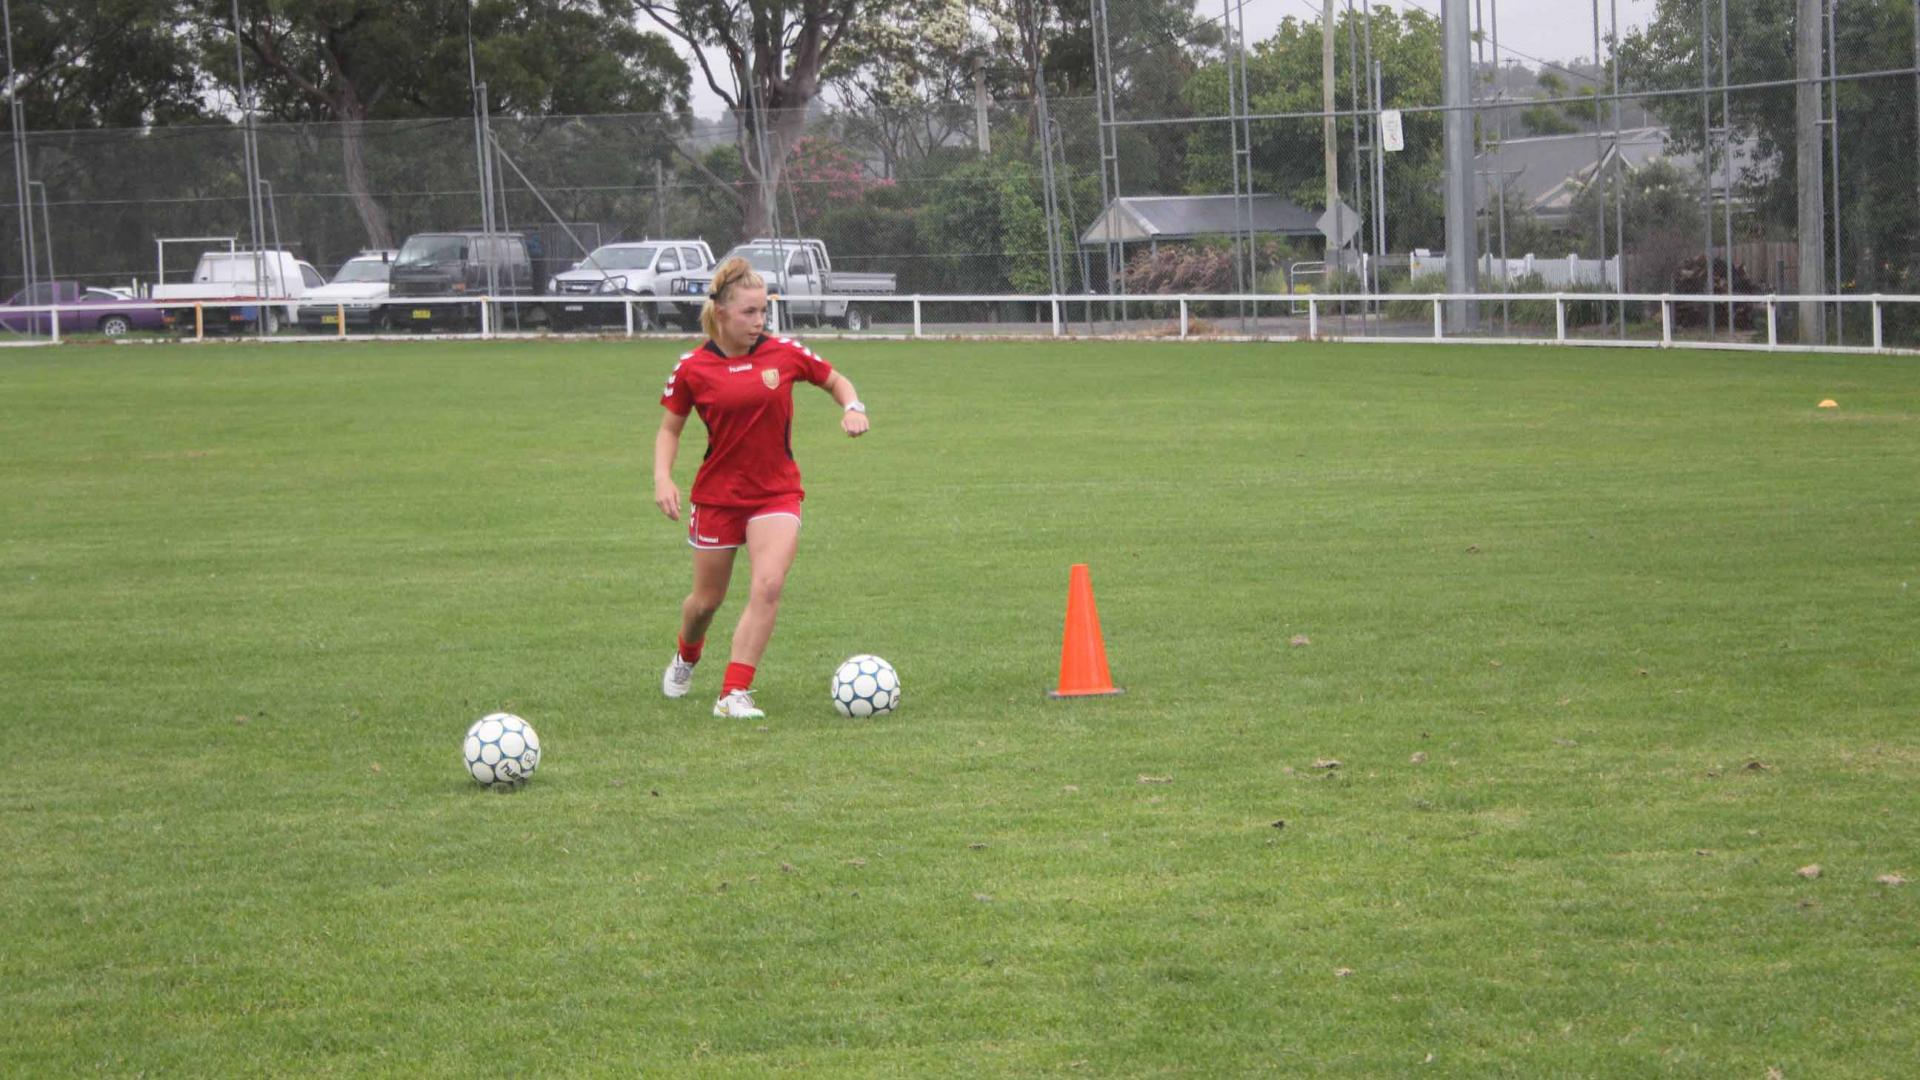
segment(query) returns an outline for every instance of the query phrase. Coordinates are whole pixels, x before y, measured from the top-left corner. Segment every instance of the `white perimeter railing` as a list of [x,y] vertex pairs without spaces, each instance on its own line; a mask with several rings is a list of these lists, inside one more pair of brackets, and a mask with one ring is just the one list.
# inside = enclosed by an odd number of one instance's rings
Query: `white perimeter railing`
[[[1888,305],[1920,305],[1920,295],[1715,295],[1658,293],[1494,293],[1254,295],[1229,293],[1048,295],[954,294],[807,296],[806,305],[849,303],[870,315],[877,309],[910,309],[910,332],[847,332],[851,336],[885,339],[940,337],[1006,338],[1013,324],[999,323],[1000,331],[926,330],[926,306],[954,304],[1029,304],[1048,312],[1046,335],[1057,338],[1075,336],[1073,312],[1080,311],[1087,322],[1160,322],[1164,316],[1093,317],[1093,309],[1176,305],[1179,340],[1194,336],[1193,304],[1236,304],[1250,319],[1283,319],[1288,326],[1234,335],[1208,330],[1210,340],[1347,341],[1382,343],[1550,344],[1598,347],[1685,348],[1920,355],[1920,346],[1886,346],[1883,314]],[[511,298],[465,297],[398,298],[383,302],[395,330],[354,333],[357,340],[418,340],[408,329],[414,309],[432,307],[441,326],[444,311],[459,311],[463,329],[445,333],[434,326],[433,340],[541,337],[547,329],[507,328],[503,308],[556,310],[562,305],[619,305],[621,314],[597,332],[618,331],[629,337],[658,333],[681,338],[683,330],[650,331],[636,310],[653,305],[691,305],[698,297],[649,297],[520,296]],[[0,336],[18,335],[15,345],[60,344],[64,326],[94,325],[103,311],[165,310],[180,314],[174,338],[201,342],[229,309],[263,307],[261,300],[239,299],[200,302],[135,300],[108,305],[51,304],[0,307]],[[1779,310],[1806,302],[1866,309],[1872,331],[1868,345],[1814,345],[1780,341]],[[1524,302],[1553,303],[1554,334],[1489,336],[1445,329],[1448,304],[1477,301],[1481,326],[1495,325],[1494,311],[1503,303]],[[1758,309],[1764,316],[1765,341],[1732,341],[1675,337],[1675,305],[1709,306],[1717,312],[1737,305]],[[1614,336],[1618,313],[1587,336],[1568,335],[1568,305],[1659,305],[1659,338]],[[350,321],[368,309],[350,304],[305,304],[279,298],[264,303],[283,324],[293,308],[330,315],[320,333],[281,332],[263,335],[250,323],[240,335],[275,342],[346,340]],[[1430,333],[1425,319],[1387,319],[1386,306],[1425,305],[1431,312]],[[770,314],[768,332],[780,333],[784,303],[776,295]],[[1360,334],[1343,333],[1333,322],[1342,313],[1363,323]],[[1238,319],[1238,311],[1210,317],[1215,324]],[[1124,329],[1094,337],[1141,336]],[[1419,333],[1381,333],[1418,325]],[[1292,310],[1305,305],[1304,325]]]

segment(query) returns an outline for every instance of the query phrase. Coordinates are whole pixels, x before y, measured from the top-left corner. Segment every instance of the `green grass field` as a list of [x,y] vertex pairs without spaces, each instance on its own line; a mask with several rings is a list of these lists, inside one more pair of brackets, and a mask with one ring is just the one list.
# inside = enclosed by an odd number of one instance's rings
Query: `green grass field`
[[[657,342],[64,348],[0,353],[0,655],[9,781],[0,793],[0,1074],[1172,1076],[1911,1076],[1920,1035],[1920,882],[1920,827],[1920,367],[1913,360],[1575,350],[1145,343],[820,343],[872,406],[872,436],[849,442],[827,397],[802,386],[794,442],[810,488],[801,552],[758,684],[764,725],[709,716],[741,591],[728,600],[690,700],[658,695],[690,562],[681,532],[650,505],[657,389],[678,348]],[[1069,564],[1089,562],[1120,697],[1052,702]],[[548,748],[535,782],[512,796],[483,792],[463,774],[458,742],[471,719],[498,708],[527,716]],[[838,719],[825,693],[835,663],[864,650],[893,660],[907,688],[903,711],[872,722]],[[694,424],[680,458],[683,487],[703,446]]]

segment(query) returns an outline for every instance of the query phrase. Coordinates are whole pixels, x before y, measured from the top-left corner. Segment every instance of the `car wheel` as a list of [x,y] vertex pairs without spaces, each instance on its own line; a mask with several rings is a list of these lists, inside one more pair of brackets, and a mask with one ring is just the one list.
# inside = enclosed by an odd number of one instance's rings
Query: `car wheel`
[[868,327],[869,323],[866,313],[856,305],[849,304],[843,317],[839,322],[842,327],[850,331],[857,332],[863,331]]
[[123,315],[109,315],[100,320],[98,328],[102,334],[108,337],[117,337],[124,336],[131,331],[131,323],[129,318]]
[[634,312],[633,319],[633,325],[636,332],[651,332],[658,328],[658,309],[653,303],[633,303]]
[[266,308],[261,317],[264,321],[264,327],[266,335],[272,335],[278,332],[281,327],[281,322],[278,312],[272,308]]

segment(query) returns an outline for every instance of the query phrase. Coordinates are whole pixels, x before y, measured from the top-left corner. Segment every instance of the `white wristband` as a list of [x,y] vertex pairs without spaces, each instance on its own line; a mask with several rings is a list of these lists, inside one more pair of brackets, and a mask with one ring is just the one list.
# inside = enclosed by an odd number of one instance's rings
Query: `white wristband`
[[858,412],[864,414],[867,410],[863,402],[856,400],[843,407],[843,412]]

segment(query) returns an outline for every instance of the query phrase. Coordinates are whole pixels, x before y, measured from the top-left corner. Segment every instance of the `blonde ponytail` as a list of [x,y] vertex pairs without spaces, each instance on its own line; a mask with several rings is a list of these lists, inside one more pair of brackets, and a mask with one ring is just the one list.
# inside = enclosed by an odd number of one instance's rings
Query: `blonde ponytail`
[[764,280],[744,257],[736,256],[722,263],[716,270],[700,315],[701,326],[708,339],[717,342],[719,334],[719,327],[717,306],[728,301],[730,291],[736,287],[765,288]]

